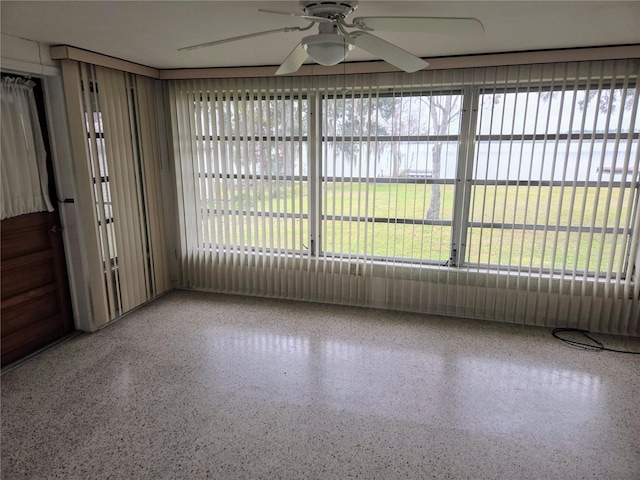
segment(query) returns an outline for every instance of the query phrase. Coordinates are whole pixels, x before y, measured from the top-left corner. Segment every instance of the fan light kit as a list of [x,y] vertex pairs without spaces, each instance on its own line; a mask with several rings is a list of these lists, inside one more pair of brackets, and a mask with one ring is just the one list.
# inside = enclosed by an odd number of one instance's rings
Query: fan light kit
[[350,24],[344,20],[358,8],[358,1],[300,1],[300,8],[303,13],[292,13],[260,9],[260,12],[297,17],[311,22],[305,27],[293,26],[249,34],[185,47],[178,50],[192,50],[281,32],[306,31],[318,24],[318,34],[304,37],[283,62],[276,74],[287,74],[296,72],[308,58],[319,64],[328,66],[335,65],[343,61],[351,50],[358,47],[402,70],[411,73],[422,69],[430,65],[426,61],[370,33],[374,31],[418,32],[436,34],[473,34],[485,32],[481,22],[474,18],[420,17],[356,17]]
[[317,63],[322,65],[329,66],[335,65],[343,61],[349,52],[355,47],[346,41],[345,37],[333,34],[319,34],[305,37],[304,37],[301,43],[306,51],[309,57]]

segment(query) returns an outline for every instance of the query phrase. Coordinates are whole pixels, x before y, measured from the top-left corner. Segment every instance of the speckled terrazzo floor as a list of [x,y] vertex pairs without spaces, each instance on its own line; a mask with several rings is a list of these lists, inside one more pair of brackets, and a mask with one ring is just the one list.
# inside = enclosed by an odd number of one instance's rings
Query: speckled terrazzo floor
[[[640,479],[640,356],[578,351],[559,343],[544,329],[355,308],[175,291],[97,333],[81,335],[2,375],[2,478],[297,479],[395,479],[399,478],[474,479]],[[606,339],[619,346],[639,347],[636,340]]]

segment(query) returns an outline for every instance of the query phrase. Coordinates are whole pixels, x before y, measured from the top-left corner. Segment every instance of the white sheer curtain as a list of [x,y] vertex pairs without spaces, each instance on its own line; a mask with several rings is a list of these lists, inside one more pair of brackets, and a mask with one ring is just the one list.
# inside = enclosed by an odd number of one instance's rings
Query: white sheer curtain
[[5,77],[0,84],[1,140],[1,156],[2,190],[1,219],[42,211],[53,211],[48,194],[48,181],[46,167],[46,153],[41,133],[33,89],[35,83],[26,79],[9,77]]

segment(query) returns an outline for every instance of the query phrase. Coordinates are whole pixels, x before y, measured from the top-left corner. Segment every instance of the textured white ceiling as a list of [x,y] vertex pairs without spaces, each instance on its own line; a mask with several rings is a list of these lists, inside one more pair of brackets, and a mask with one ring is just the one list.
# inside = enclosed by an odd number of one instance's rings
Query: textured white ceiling
[[[258,7],[299,13],[298,1],[198,1],[144,1],[0,2],[2,33],[51,44],[65,44],[158,68],[177,68],[278,65],[307,32],[280,33],[194,51],[178,52],[179,47],[288,26],[305,26],[308,22],[296,18],[257,12]],[[413,16],[476,17],[484,24],[486,31],[484,35],[462,36],[421,34],[375,33],[381,37],[423,58],[468,54],[640,43],[640,2],[585,1],[375,1],[363,0],[353,16]],[[348,56],[349,61],[372,60],[372,55],[356,50]]]

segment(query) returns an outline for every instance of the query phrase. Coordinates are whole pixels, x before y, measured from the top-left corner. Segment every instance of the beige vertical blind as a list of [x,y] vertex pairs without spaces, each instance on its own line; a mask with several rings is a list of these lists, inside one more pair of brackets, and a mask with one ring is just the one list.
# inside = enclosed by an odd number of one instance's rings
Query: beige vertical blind
[[81,212],[90,273],[92,300],[97,326],[117,317],[167,290],[170,286],[161,196],[160,166],[156,120],[154,85],[151,79],[92,65],[70,61],[63,61],[63,73],[73,137],[74,159],[76,170],[77,202]]
[[624,60],[382,74],[286,78],[170,81],[169,92],[179,196],[182,286],[189,288],[380,307],[543,325],[574,326],[600,331],[638,333],[640,318],[638,270],[639,134],[637,60]]
[[211,89],[205,82],[189,81],[170,84],[172,114],[174,119],[174,143],[176,147],[176,171],[181,218],[180,227],[183,284],[187,287],[267,294],[270,288],[282,295],[300,286],[284,278],[284,285],[277,272],[299,261],[308,243],[308,167],[306,99],[299,90],[285,82],[274,79],[268,82],[254,80],[238,81],[220,81],[218,89]]
[[[579,327],[628,331],[630,319],[637,326],[637,283],[634,278],[637,237],[635,217],[638,209],[638,133],[640,126],[638,113],[637,64],[633,61],[549,65],[543,69],[527,66],[488,70],[478,94],[478,114],[474,155],[466,158],[473,170],[468,202],[469,206],[465,263],[477,273],[487,268],[494,268],[506,274],[506,289],[496,296],[493,314],[498,319],[520,318],[543,319],[548,323],[566,322]],[[484,288],[492,287],[492,280],[485,277]],[[523,286],[535,295],[520,295]],[[635,319],[625,309],[633,306]]]

